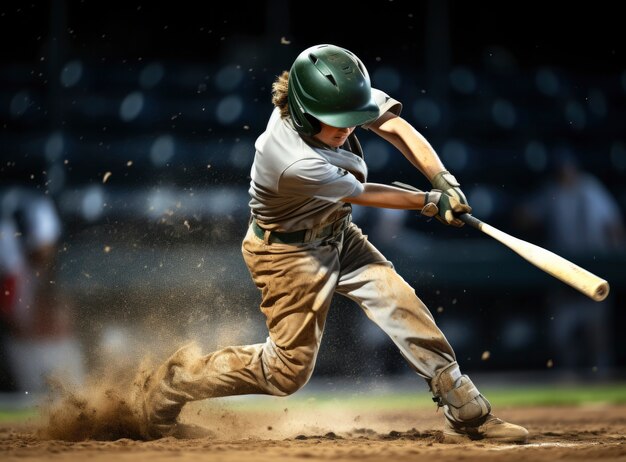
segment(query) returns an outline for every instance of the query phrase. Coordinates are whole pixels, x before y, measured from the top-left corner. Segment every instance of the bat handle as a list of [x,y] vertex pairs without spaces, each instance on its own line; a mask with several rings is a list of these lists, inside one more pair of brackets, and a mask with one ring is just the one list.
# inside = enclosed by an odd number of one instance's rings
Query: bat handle
[[458,218],[466,224],[476,229],[480,230],[483,223],[482,221],[472,215],[468,213],[464,213],[458,216]]

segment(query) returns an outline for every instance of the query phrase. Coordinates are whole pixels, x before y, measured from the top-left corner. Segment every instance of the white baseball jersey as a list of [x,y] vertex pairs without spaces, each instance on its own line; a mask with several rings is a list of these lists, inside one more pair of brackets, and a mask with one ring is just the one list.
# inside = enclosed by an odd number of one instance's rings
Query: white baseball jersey
[[[255,145],[256,152],[251,171],[250,206],[253,215],[267,229],[281,231],[292,231],[311,228],[325,222],[343,207],[349,207],[340,199],[358,195],[363,192],[363,184],[367,178],[367,168],[357,138],[353,132],[341,148],[332,148],[324,145],[314,138],[300,135],[293,126],[290,118],[282,119],[278,108],[274,108],[265,131],[257,139]],[[381,115],[389,111],[399,116],[402,105],[380,90],[372,89],[372,96],[379,106]],[[366,130],[372,122],[360,126]]]

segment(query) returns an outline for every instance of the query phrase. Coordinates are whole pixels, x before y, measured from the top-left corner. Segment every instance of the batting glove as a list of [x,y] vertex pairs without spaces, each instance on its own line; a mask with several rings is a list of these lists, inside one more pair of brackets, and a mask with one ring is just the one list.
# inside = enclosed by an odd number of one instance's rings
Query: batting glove
[[436,218],[444,224],[460,227],[465,224],[456,217],[463,213],[471,213],[472,210],[467,201],[466,197],[460,188],[460,184],[452,174],[444,170],[436,175],[431,182],[434,188],[443,192],[441,197],[437,206],[439,210]]
[[438,204],[441,200],[442,192],[438,190],[433,190],[425,192],[425,204],[421,211],[421,214],[428,217],[432,217],[437,215],[439,211]]

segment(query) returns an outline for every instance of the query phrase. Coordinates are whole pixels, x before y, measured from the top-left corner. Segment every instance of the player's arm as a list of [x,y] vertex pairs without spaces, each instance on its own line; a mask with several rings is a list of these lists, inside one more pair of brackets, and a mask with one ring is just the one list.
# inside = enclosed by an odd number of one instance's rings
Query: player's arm
[[400,209],[408,209],[421,210],[424,206],[426,202],[428,193],[410,191],[393,186],[375,183],[365,183],[363,186],[363,192],[355,196],[342,198],[342,201],[358,205],[387,208]]
[[388,112],[380,116],[370,127],[371,130],[392,144],[421,172],[431,181],[439,173],[445,170],[445,168],[439,157],[428,141],[410,124],[402,118],[390,112]]
[[454,215],[471,211],[470,207],[459,202],[455,197],[444,194],[438,190],[433,190],[424,192],[409,190],[388,185],[373,183],[364,183],[362,192],[357,195],[343,198],[343,202],[365,206],[399,209],[411,209],[420,210],[423,215],[430,217],[436,216],[438,220],[446,224],[451,224],[454,219]]
[[[463,213],[471,212],[471,208],[455,177],[447,171],[439,157],[428,141],[410,124],[402,118],[388,111],[376,120],[369,128],[377,134],[395,146],[431,183],[434,189],[441,190],[447,195],[452,197],[463,206]],[[459,213],[452,207],[449,211],[444,211],[445,223],[459,227],[464,223],[455,216]]]

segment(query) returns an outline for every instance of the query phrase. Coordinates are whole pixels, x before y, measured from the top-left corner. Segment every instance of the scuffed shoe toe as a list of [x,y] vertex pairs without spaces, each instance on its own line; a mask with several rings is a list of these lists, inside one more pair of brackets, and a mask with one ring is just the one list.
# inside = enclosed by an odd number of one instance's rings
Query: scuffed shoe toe
[[446,418],[446,426],[443,433],[445,443],[453,443],[466,442],[470,440],[488,440],[493,442],[514,443],[523,443],[527,442],[528,436],[528,430],[521,426],[504,421],[489,413],[485,418],[474,424],[453,422]]

